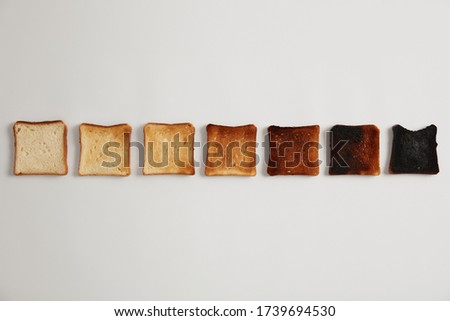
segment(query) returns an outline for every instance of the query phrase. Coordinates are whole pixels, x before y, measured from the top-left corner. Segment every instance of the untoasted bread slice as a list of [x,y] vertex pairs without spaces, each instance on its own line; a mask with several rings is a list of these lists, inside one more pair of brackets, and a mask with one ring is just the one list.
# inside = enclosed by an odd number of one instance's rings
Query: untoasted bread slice
[[145,157],[145,161],[143,171],[143,175],[170,174],[195,175],[194,156],[194,143],[195,127],[189,123],[171,124],[149,123],[144,127]]
[[104,126],[89,124],[80,124],[80,153],[79,176],[130,176],[130,139],[132,128],[127,124],[123,124],[111,126]]
[[205,174],[208,176],[256,176],[256,138],[257,128],[253,125],[249,125],[233,127],[209,124],[207,128],[208,141]]
[[28,122],[18,121],[13,127],[15,139],[15,156],[14,175],[66,175],[68,172],[67,157],[67,127],[64,122],[60,121],[38,122]]

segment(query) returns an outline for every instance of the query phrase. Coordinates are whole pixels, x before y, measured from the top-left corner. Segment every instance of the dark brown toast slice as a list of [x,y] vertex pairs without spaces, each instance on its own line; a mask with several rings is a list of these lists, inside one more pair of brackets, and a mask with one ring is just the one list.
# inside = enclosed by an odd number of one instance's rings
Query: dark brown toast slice
[[319,173],[319,144],[320,126],[289,127],[270,126],[268,129],[270,148],[270,156],[267,171],[270,176],[281,175],[302,175],[317,176]]
[[331,129],[330,136],[330,162],[329,175],[372,175],[377,176],[380,174],[379,139],[380,132],[377,126],[373,125],[350,126],[340,125],[336,125]]

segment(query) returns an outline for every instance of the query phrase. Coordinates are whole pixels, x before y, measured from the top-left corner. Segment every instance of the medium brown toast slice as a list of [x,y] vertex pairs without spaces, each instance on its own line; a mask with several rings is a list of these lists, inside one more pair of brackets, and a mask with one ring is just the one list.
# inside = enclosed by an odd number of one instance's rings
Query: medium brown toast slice
[[132,128],[127,124],[123,124],[111,126],[103,126],[84,123],[80,125],[80,152],[79,175],[82,176],[130,176],[130,139]]
[[233,127],[209,124],[207,127],[207,153],[205,173],[208,176],[256,176],[256,140],[257,128],[253,125],[249,125]]
[[148,123],[144,128],[144,139],[145,161],[143,171],[144,175],[170,174],[195,175],[194,152],[194,143],[195,127],[189,123],[172,124]]
[[15,123],[13,127],[15,140],[15,152],[14,175],[65,175],[68,173],[67,156],[67,127],[63,121],[29,122],[20,121]]

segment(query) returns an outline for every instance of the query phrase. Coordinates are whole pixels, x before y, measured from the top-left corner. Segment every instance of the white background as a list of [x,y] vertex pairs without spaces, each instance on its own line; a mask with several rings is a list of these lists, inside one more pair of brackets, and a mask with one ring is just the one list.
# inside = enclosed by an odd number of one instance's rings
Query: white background
[[[293,1],[243,0],[239,1],[189,0],[148,1],[128,0],[42,1],[0,0],[0,299],[107,300],[381,300],[450,300],[450,213],[449,196],[450,128],[450,2],[442,0],[404,1]],[[143,141],[142,130],[146,122],[189,122],[197,127],[197,140],[205,141],[205,126],[209,123],[236,125],[255,123],[260,142],[268,125],[321,125],[323,133],[335,124],[377,124],[381,131],[381,162],[384,173],[379,177],[328,177],[323,163],[320,177],[267,177],[263,161],[255,178],[205,177],[201,168],[194,177],[142,177],[136,148],[132,153],[133,172],[130,178],[94,178],[78,176],[78,126],[82,121],[108,125],[127,122],[134,127],[133,141]],[[69,175],[65,177],[14,177],[12,124],[18,120],[33,121],[63,119],[69,126]],[[399,123],[411,129],[419,129],[432,123],[437,124],[441,173],[436,176],[387,176],[391,126]],[[203,153],[198,149],[195,156],[199,162]]]

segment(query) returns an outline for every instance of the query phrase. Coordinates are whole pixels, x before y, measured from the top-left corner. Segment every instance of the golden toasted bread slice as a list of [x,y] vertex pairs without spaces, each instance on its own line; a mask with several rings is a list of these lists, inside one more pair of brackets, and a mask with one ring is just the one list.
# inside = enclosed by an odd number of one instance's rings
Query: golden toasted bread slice
[[130,139],[132,128],[127,124],[123,124],[112,126],[104,126],[89,124],[80,124],[80,153],[79,176],[130,176]]
[[208,176],[256,176],[256,138],[257,128],[253,125],[249,125],[233,127],[216,125],[211,124],[207,126],[207,155],[205,173]]
[[38,122],[28,122],[18,121],[13,127],[15,139],[15,156],[14,175],[66,175],[68,172],[67,157],[67,127],[64,122],[60,121]]
[[144,137],[145,161],[143,171],[144,175],[170,174],[195,175],[194,152],[194,143],[195,127],[189,123],[172,124],[148,123],[144,128]]
[[302,175],[317,176],[319,173],[319,140],[320,128],[317,124],[316,126],[292,127],[269,126],[268,130],[270,146],[270,157],[267,171],[270,176],[281,175]]

